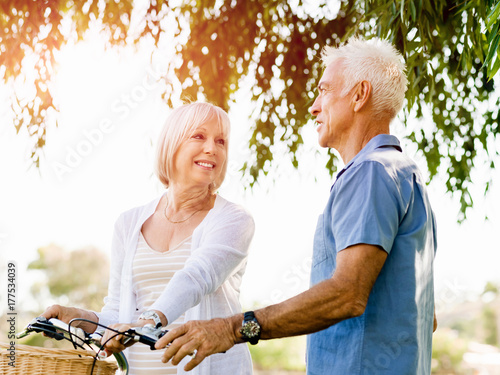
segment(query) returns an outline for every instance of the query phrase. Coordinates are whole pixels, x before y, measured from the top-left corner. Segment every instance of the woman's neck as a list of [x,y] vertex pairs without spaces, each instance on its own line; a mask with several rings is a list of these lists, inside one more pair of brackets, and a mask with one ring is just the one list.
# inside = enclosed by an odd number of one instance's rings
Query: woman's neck
[[208,189],[185,189],[174,185],[175,186],[170,186],[167,192],[167,197],[169,209],[174,213],[181,211],[203,210],[212,208],[215,195],[211,193]]

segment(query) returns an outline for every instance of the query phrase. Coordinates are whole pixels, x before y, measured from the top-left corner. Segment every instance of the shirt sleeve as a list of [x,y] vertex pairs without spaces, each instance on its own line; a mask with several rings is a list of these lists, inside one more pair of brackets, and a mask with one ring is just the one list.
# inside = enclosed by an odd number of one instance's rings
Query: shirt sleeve
[[374,161],[367,161],[353,167],[353,170],[341,177],[340,182],[333,187],[337,189],[335,198],[332,203],[332,228],[334,237],[336,241],[336,251],[338,252],[357,244],[367,244],[379,246],[388,253],[390,253],[401,220],[403,203],[396,179],[388,174],[384,166]]
[[234,204],[220,217],[213,219],[213,223],[205,228],[201,235],[200,246],[193,250],[183,269],[176,272],[160,296],[150,308],[164,313],[169,322],[173,322],[190,308],[200,303],[202,297],[215,291],[234,273],[238,270],[240,265],[246,260],[250,243],[254,233],[254,223],[252,217],[243,209]]
[[123,229],[123,216],[120,217],[115,224],[111,249],[111,257],[110,278],[108,288],[108,294],[104,299],[104,305],[101,312],[95,312],[99,319],[99,323],[106,325],[117,323],[119,319],[120,293],[120,288],[122,281],[122,277],[123,263],[125,256]]

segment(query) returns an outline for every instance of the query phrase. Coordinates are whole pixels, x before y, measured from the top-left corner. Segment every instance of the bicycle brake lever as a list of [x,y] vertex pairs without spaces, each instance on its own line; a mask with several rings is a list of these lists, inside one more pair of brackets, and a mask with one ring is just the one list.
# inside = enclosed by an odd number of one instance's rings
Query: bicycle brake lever
[[168,332],[168,330],[162,330],[159,328],[155,328],[151,325],[147,324],[146,326],[140,327],[131,328],[126,332],[133,336],[127,338],[123,341],[124,345],[132,339],[139,342],[149,346],[151,350],[156,350],[155,346],[156,342]]

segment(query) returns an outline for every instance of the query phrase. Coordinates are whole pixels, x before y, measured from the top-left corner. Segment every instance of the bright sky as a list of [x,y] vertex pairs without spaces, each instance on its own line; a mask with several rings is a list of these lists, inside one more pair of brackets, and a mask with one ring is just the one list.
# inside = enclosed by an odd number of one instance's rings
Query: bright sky
[[[31,307],[27,292],[31,277],[25,266],[36,257],[36,249],[54,242],[70,250],[93,244],[108,255],[114,221],[123,210],[146,203],[161,193],[162,188],[153,175],[153,144],[168,112],[159,94],[161,88],[155,78],[163,66],[161,59],[150,65],[148,52],[141,50],[137,53],[130,49],[118,54],[112,51],[105,52],[96,41],[68,47],[61,55],[56,90],[60,108],[59,127],[49,132],[41,173],[29,167],[27,134],[16,135],[6,107],[5,90],[0,89],[0,163],[0,222],[1,270],[11,259],[18,264],[19,304],[27,308]],[[243,189],[239,170],[249,155],[246,144],[249,136],[248,95],[242,93],[230,114],[232,125],[229,168],[226,180],[219,192],[222,196],[248,207],[256,222],[256,230],[242,292],[244,306],[263,305],[289,297],[307,288],[314,230],[318,215],[322,212],[332,181],[324,169],[325,152],[319,148],[313,123],[305,127],[303,134],[305,146],[300,158],[305,163],[297,172],[283,157],[278,169],[251,191]],[[438,221],[439,245],[435,268],[438,310],[450,306],[468,293],[481,290],[487,280],[499,281],[500,247],[499,186],[494,184],[487,199],[483,198],[480,184],[474,194],[476,205],[467,222],[461,226],[456,223],[458,204],[445,194],[443,180],[436,180],[428,189]],[[414,146],[406,143],[406,152],[424,168],[423,160],[416,155]],[[483,181],[492,171],[479,167],[473,181]],[[397,126],[393,131],[400,136],[409,131]],[[495,182],[500,182],[499,173],[495,172]],[[485,212],[489,215],[490,221],[484,221]]]

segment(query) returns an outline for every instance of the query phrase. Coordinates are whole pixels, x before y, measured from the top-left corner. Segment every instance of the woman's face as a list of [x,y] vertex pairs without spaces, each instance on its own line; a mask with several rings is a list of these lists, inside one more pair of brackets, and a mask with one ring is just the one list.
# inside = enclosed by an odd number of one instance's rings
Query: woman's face
[[200,124],[189,138],[183,141],[179,147],[174,157],[174,174],[173,183],[185,186],[191,186],[198,185],[202,187],[207,187],[219,179],[226,161],[227,153],[227,140],[220,130],[218,122],[215,118],[210,121]]

